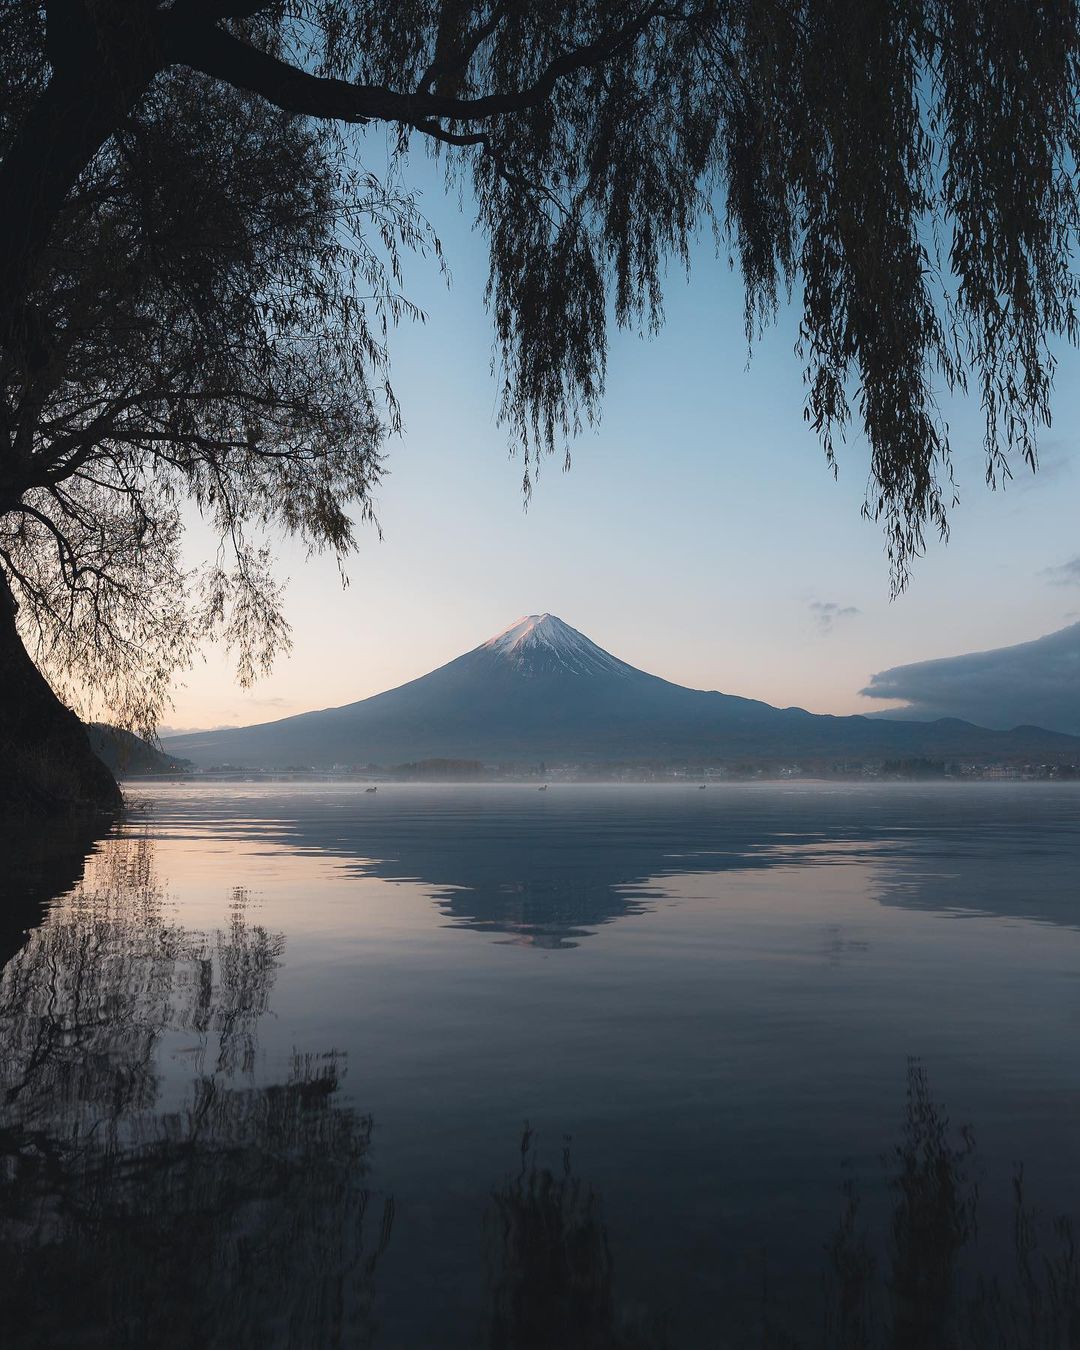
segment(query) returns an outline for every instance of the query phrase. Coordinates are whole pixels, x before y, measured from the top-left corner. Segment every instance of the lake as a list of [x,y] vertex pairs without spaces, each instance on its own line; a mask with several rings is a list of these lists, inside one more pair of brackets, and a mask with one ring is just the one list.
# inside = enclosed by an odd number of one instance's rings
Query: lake
[[1046,1344],[1007,1328],[1064,1326],[1080,1305],[1065,1216],[1080,1211],[1080,784],[856,785],[457,786],[131,783],[127,818],[96,843],[66,832],[10,841],[0,950],[0,1304],[7,1345],[45,1346],[671,1347]]

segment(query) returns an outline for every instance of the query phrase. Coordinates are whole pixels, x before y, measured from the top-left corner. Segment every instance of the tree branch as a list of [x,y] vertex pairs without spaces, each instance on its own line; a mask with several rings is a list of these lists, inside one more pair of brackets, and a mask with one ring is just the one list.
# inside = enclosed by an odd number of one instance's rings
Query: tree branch
[[512,0],[504,0],[494,6],[488,21],[480,25],[470,33],[461,48],[440,51],[440,43],[436,42],[436,54],[421,79],[418,87],[425,91],[435,91],[443,79],[450,75],[464,73],[480,45],[493,34],[509,10]]
[[423,90],[405,94],[382,86],[354,84],[344,80],[316,76],[264,52],[214,26],[191,21],[190,16],[173,11],[162,17],[168,59],[258,94],[284,110],[313,117],[357,124],[373,120],[396,121],[430,133],[429,120],[435,118],[474,122],[534,108],[548,99],[560,79],[608,60],[639,37],[655,18],[687,18],[682,12],[653,2],[630,20],[589,43],[564,52],[549,63],[534,83],[512,92],[494,93],[472,98],[457,98]]

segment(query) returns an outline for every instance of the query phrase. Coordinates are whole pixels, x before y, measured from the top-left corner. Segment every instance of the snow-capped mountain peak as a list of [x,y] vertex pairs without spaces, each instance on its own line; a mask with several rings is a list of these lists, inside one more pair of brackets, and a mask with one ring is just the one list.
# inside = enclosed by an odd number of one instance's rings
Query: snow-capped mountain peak
[[526,615],[485,643],[481,649],[502,658],[526,673],[561,673],[577,675],[627,675],[629,668],[552,613]]

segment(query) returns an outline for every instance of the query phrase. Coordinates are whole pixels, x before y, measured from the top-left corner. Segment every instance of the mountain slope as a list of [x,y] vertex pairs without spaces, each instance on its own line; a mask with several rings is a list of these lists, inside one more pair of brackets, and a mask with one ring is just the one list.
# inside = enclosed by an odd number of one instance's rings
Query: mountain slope
[[117,778],[134,775],[184,772],[192,766],[158,749],[147,741],[129,731],[103,723],[89,723],[86,729],[93,751]]
[[1080,757],[1080,740],[1032,728],[1006,732],[988,731],[957,721],[923,724],[815,715],[798,708],[780,709],[759,701],[676,685],[624,663],[551,614],[526,616],[493,639],[417,680],[356,703],[251,727],[190,734],[166,740],[163,748],[202,767],[227,764],[250,768],[404,763],[431,758],[479,759],[487,763],[719,760],[744,758],[870,758],[917,756]]

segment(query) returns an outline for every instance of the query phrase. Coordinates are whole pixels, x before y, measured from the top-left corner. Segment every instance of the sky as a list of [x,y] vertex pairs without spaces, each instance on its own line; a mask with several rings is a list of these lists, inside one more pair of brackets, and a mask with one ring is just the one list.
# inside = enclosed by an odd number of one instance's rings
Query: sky
[[[804,390],[796,354],[797,313],[788,307],[747,358],[740,280],[705,237],[695,251],[691,278],[676,267],[667,280],[665,326],[658,338],[613,334],[602,420],[573,444],[571,470],[548,460],[526,511],[522,503],[522,467],[496,422],[497,384],[491,373],[492,327],[483,305],[487,247],[427,161],[416,156],[405,171],[443,243],[452,276],[448,289],[431,259],[407,263],[406,291],[427,312],[426,324],[402,326],[392,337],[393,384],[404,410],[405,430],[387,443],[389,473],[376,498],[383,538],[364,525],[344,590],[333,559],[310,559],[289,542],[275,542],[282,577],[287,577],[293,651],[250,691],[238,689],[227,655],[213,648],[176,682],[169,730],[249,724],[351,702],[412,679],[470,649],[530,612],[554,613],[627,662],[679,683],[832,713],[879,711],[890,702],[862,695],[874,674],[908,664],[1028,641],[1080,619],[1080,461],[1080,355],[1062,352],[1052,427],[1043,433],[1039,475],[1018,465],[1013,483],[993,494],[985,488],[979,411],[975,401],[946,403],[961,494],[948,545],[932,541],[905,594],[893,601],[881,530],[860,517],[868,464],[867,445],[856,435],[841,449],[839,479],[833,480],[816,436],[803,420]],[[197,527],[189,537],[189,560],[200,561],[208,541]]]

